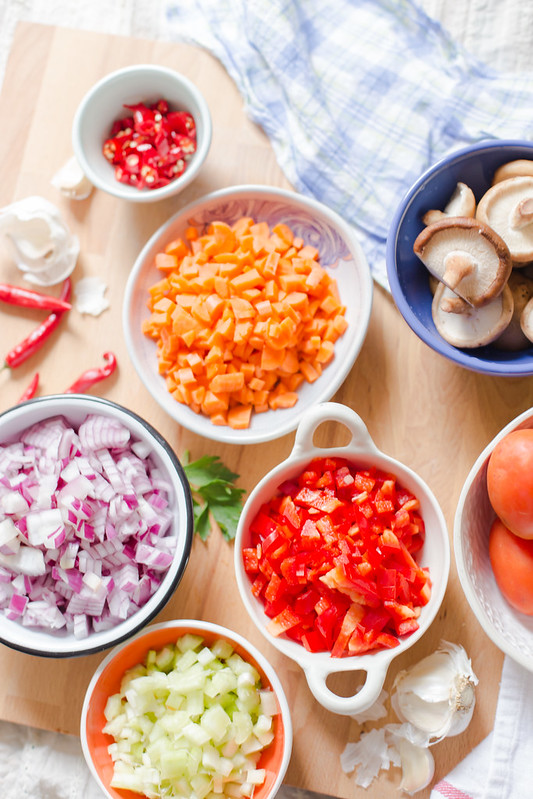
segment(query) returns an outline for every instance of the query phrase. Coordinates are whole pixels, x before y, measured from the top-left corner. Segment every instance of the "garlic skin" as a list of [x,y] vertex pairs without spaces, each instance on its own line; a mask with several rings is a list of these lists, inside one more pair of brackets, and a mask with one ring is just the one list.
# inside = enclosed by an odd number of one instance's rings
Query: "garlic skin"
[[80,313],[94,316],[98,316],[109,307],[110,303],[104,296],[107,286],[100,278],[93,276],[88,276],[77,281],[74,291],[76,310]]
[[70,199],[79,200],[85,199],[92,193],[93,185],[83,172],[76,158],[73,156],[52,176],[51,181],[52,185],[59,190],[62,194]]
[[70,275],[74,269],[80,250],[79,239],[69,231],[58,210],[51,202],[40,196],[30,196],[0,209],[0,233],[4,235],[7,247],[18,268],[23,272],[27,281],[40,286],[49,286],[60,282]]
[[395,679],[391,701],[392,706],[399,718],[410,725],[410,741],[417,746],[431,746],[446,737],[456,735],[464,731],[471,720],[475,704],[475,690],[478,680],[472,669],[471,661],[462,647],[442,640],[440,648],[410,668],[399,673]]

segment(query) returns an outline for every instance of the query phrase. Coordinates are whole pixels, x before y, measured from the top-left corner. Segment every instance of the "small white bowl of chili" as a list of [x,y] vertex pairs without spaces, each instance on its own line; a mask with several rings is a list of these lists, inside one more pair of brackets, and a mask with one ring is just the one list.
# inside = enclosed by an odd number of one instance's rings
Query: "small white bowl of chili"
[[[359,415],[339,403],[322,403],[307,410],[297,429],[294,446],[288,458],[266,475],[251,493],[241,515],[235,541],[235,571],[241,598],[254,623],[272,645],[303,667],[310,690],[319,703],[333,713],[356,716],[372,705],[381,692],[391,660],[417,642],[434,620],[445,594],[450,564],[449,536],[442,510],[427,484],[411,469],[377,449]],[[352,438],[347,445],[327,448],[315,446],[312,439],[320,424],[333,421],[346,427]],[[365,672],[365,682],[353,696],[339,696],[326,683],[331,674],[351,671]]]
[[133,202],[155,202],[176,194],[192,182],[205,162],[211,143],[212,124],[208,105],[198,88],[185,76],[169,68],[151,64],[141,64],[120,69],[105,76],[92,87],[81,100],[73,120],[72,139],[74,153],[86,177],[98,188],[116,197]]

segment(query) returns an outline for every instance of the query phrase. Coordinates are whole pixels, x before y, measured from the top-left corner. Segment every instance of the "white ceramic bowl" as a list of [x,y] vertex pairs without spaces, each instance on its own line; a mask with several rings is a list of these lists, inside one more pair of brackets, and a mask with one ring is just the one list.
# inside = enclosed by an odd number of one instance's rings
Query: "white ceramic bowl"
[[[198,434],[210,439],[238,444],[254,444],[280,437],[294,430],[306,409],[333,396],[350,372],[365,339],[371,311],[373,286],[368,266],[354,232],[339,216],[318,202],[293,192],[271,187],[249,185],[233,187],[215,192],[189,205],[177,213],[152,236],[138,256],[126,286],[123,309],[123,323],[128,351],[135,369],[148,390],[165,411],[181,425]],[[159,375],[155,343],[141,332],[142,321],[150,315],[147,308],[148,288],[161,279],[161,273],[154,265],[154,256],[169,242],[182,235],[190,224],[202,228],[217,219],[232,224],[243,215],[272,225],[281,222],[288,224],[296,234],[318,249],[321,264],[337,282],[342,303],[346,306],[347,331],[335,344],[335,356],[315,383],[305,383],[298,389],[299,399],[293,408],[253,414],[249,429],[239,430],[215,425],[206,417],[177,402],[168,391],[163,377]]]
[[[235,570],[240,595],[249,614],[262,634],[281,652],[291,658],[303,668],[311,691],[319,703],[332,712],[344,715],[357,715],[372,705],[379,696],[391,661],[418,641],[434,620],[445,594],[450,566],[450,548],[447,527],[440,506],[426,483],[408,467],[386,455],[376,447],[360,417],[346,406],[336,403],[323,403],[308,410],[298,425],[293,449],[288,458],[266,475],[248,497],[240,518],[235,543]],[[378,650],[358,656],[332,658],[328,652],[311,653],[298,643],[283,636],[275,637],[266,629],[269,619],[264,612],[263,603],[252,594],[250,581],[244,569],[242,549],[250,545],[249,525],[263,504],[276,494],[281,483],[297,476],[314,457],[347,457],[352,463],[365,467],[373,466],[396,475],[399,484],[412,492],[420,501],[420,512],[426,526],[426,538],[422,551],[416,555],[420,566],[429,568],[432,590],[429,602],[421,610],[418,630],[400,640],[395,648]],[[313,436],[318,427],[325,421],[334,421],[346,427],[351,434],[351,440],[347,445],[331,448],[318,448],[313,443]],[[346,697],[337,695],[326,685],[329,674],[359,670],[366,673],[366,681],[355,695]]]
[[489,532],[496,515],[489,501],[486,482],[488,461],[495,446],[509,433],[514,430],[533,427],[533,408],[530,408],[506,425],[481,453],[472,468],[464,484],[457,506],[454,523],[454,550],[458,573],[463,590],[473,612],[485,632],[497,647],[529,671],[533,671],[533,618],[518,612],[505,600],[496,583],[489,560]]
[[119,690],[122,678],[126,670],[142,662],[151,648],[156,650],[174,642],[187,633],[202,636],[208,646],[220,639],[228,641],[243,658],[254,665],[261,677],[262,685],[271,688],[275,694],[279,712],[275,717],[274,726],[275,738],[262,754],[257,766],[266,770],[266,781],[254,790],[254,799],[272,799],[276,794],[283,780],[291,758],[293,733],[289,707],[280,681],[271,665],[257,649],[240,635],[222,626],[205,621],[189,620],[174,620],[150,626],[127,642],[113,649],[98,667],[87,689],[82,709],[80,733],[82,748],[88,767],[107,799],[122,799],[139,795],[110,787],[113,770],[113,764],[107,748],[113,739],[101,731],[105,723],[104,711],[107,698]]
[[[84,173],[95,186],[116,197],[133,202],[145,203],[158,201],[178,193],[193,181],[204,163],[210,147],[212,135],[212,124],[209,109],[203,96],[195,85],[185,76],[169,68],[151,64],[142,64],[123,68],[109,74],[96,83],[81,100],[73,120],[72,141],[75,155]],[[173,110],[186,110],[195,118],[197,134],[197,149],[183,174],[165,186],[151,190],[140,190],[133,186],[121,183],[115,178],[113,166],[107,161],[102,152],[103,143],[109,136],[113,122],[125,116],[124,104],[150,103],[165,98]]]
[[8,619],[0,610],[0,642],[25,653],[47,657],[67,657],[99,652],[126,639],[143,627],[161,610],[172,595],[180,581],[187,565],[192,544],[193,528],[192,502],[189,485],[182,467],[168,442],[149,424],[133,412],[117,404],[96,396],[74,395],[52,395],[29,400],[0,414],[0,446],[16,442],[20,434],[33,424],[57,416],[63,416],[76,429],[89,414],[97,414],[117,420],[129,429],[133,440],[144,442],[150,447],[152,460],[162,471],[170,486],[170,505],[174,518],[172,526],[167,534],[176,536],[177,542],[173,560],[157,589],[141,608],[128,618],[110,629],[89,633],[88,637],[79,639],[64,629],[53,631],[23,625],[18,621]]

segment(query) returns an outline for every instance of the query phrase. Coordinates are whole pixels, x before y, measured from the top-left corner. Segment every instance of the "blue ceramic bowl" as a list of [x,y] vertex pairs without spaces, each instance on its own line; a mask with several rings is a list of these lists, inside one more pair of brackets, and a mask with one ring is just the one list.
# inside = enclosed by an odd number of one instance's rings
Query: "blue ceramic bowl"
[[533,141],[489,140],[456,151],[442,159],[426,171],[411,188],[398,207],[390,228],[387,243],[387,271],[392,295],[398,308],[413,331],[432,349],[463,367],[479,373],[501,376],[523,376],[533,374],[533,346],[525,350],[513,352],[504,351],[490,345],[470,350],[456,348],[446,342],[438,333],[433,322],[431,312],[432,295],[430,291],[427,269],[413,253],[413,243],[424,226],[421,219],[426,210],[444,208],[458,182],[462,181],[471,187],[478,201],[491,184],[493,173],[501,164],[518,159],[533,159]]

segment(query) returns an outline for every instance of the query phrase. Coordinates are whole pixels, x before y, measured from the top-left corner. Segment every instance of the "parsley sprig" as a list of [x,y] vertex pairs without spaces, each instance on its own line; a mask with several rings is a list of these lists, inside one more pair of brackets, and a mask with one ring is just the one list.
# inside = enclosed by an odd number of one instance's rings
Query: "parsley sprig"
[[242,507],[242,497],[246,490],[233,485],[239,476],[224,465],[218,456],[203,456],[193,462],[189,462],[189,453],[185,452],[182,463],[192,491],[194,518],[194,528],[202,540],[206,540],[211,531],[211,517],[215,520],[224,538],[229,541],[234,539]]

